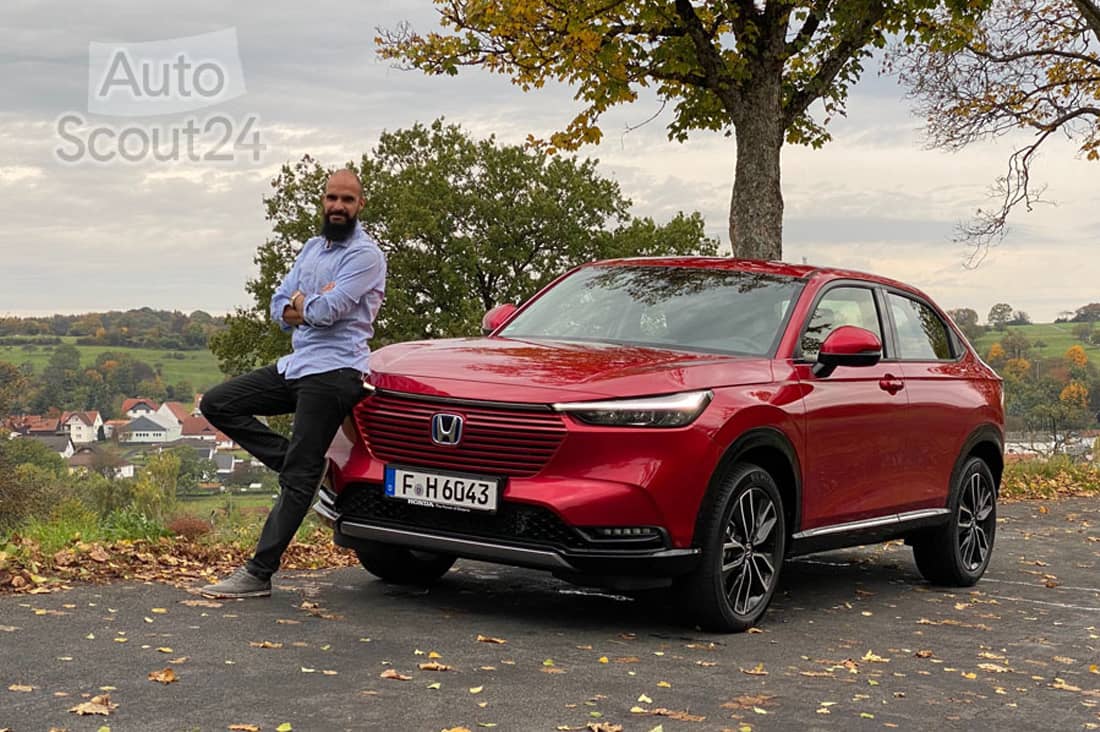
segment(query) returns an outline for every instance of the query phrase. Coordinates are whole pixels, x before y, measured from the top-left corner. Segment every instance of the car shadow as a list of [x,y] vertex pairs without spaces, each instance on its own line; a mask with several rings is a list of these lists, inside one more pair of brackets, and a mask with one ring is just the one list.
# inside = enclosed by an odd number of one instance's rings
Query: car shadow
[[[442,580],[428,589],[387,584],[358,569],[343,570],[337,592],[324,591],[325,604],[352,618],[368,619],[381,611],[421,623],[433,614],[448,620],[460,616],[472,622],[504,622],[537,631],[549,629],[568,631],[601,630],[610,627],[623,631],[673,637],[695,637],[702,632],[685,624],[683,611],[672,591],[660,590],[626,593],[573,585],[542,572],[462,560]],[[872,594],[882,601],[898,600],[918,586],[927,587],[914,567],[909,550],[903,547],[878,545],[795,558],[786,562],[776,594],[761,625],[801,622],[831,609]]]

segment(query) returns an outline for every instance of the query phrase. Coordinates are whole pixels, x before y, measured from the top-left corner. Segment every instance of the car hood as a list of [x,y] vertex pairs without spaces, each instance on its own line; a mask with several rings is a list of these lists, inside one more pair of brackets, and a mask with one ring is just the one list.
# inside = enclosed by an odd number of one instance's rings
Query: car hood
[[495,401],[538,403],[672,393],[702,388],[765,383],[773,378],[769,359],[698,353],[612,344],[521,340],[501,338],[470,338],[412,342],[386,346],[371,355],[371,382],[380,389],[427,395]]

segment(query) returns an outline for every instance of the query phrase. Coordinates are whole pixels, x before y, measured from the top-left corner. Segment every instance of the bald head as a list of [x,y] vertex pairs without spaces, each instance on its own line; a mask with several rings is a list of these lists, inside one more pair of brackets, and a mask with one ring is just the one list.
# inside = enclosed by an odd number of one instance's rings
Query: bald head
[[354,231],[358,215],[364,204],[362,185],[354,172],[346,168],[333,173],[327,180],[323,200],[324,224],[322,234],[331,241],[343,241]]
[[348,184],[353,185],[358,195],[361,199],[363,191],[361,183],[357,175],[351,169],[340,169],[331,174],[328,178],[326,184],[326,191],[335,182],[341,184]]

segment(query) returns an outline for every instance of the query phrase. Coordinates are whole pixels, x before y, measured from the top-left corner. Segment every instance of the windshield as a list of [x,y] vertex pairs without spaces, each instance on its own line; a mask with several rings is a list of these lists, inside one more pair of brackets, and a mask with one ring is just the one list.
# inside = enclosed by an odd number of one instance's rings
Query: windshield
[[773,352],[788,311],[803,284],[793,277],[733,270],[633,265],[582,268],[563,280],[524,310],[498,334],[504,337],[588,341],[764,356]]

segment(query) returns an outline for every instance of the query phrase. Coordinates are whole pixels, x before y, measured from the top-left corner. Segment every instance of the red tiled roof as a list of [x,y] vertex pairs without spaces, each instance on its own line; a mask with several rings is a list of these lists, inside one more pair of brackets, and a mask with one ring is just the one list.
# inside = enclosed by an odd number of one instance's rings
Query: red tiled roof
[[154,411],[158,410],[158,404],[152,399],[138,397],[140,398],[128,398],[124,400],[121,409],[122,413],[127,413],[136,406],[144,403]]
[[82,412],[77,412],[64,412],[61,417],[60,422],[61,424],[65,424],[74,416],[78,417],[86,425],[90,427],[94,425],[96,418],[100,416],[98,411]]
[[166,406],[177,420],[182,423],[191,416],[190,410],[180,402],[176,401],[169,401],[171,402],[166,402],[161,406]]
[[188,416],[182,423],[181,432],[182,436],[190,436],[213,435],[218,434],[216,429],[203,416]]

